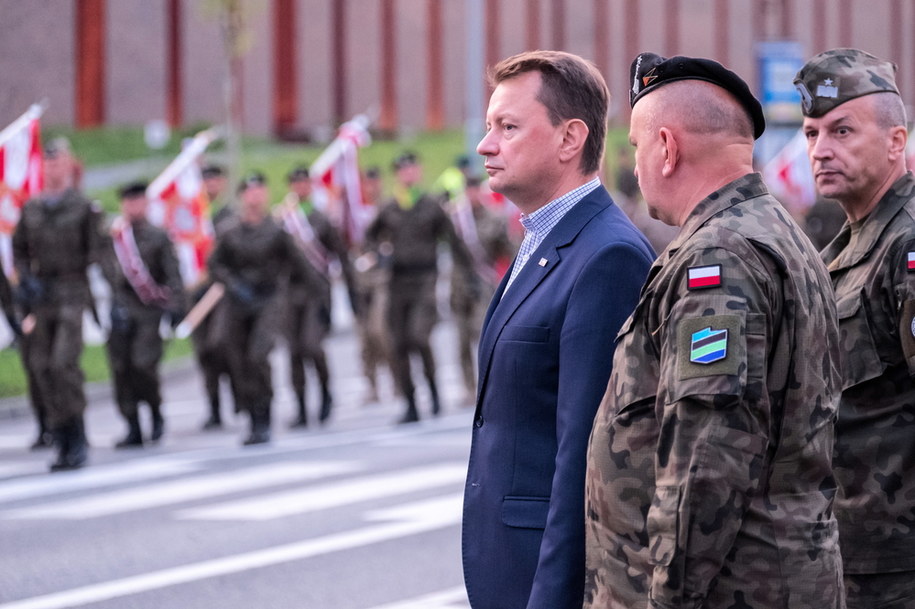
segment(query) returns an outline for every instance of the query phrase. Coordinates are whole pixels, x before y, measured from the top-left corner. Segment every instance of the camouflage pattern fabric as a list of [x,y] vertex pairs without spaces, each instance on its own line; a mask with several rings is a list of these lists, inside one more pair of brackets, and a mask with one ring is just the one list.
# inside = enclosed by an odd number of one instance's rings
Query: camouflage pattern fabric
[[844,385],[837,428],[834,467],[839,488],[835,506],[846,573],[880,573],[915,569],[915,379],[915,193],[915,178],[910,171],[891,186],[870,216],[858,223],[845,225],[838,236],[821,252],[836,291],[840,327]]
[[895,81],[896,65],[891,62],[881,60],[874,56],[858,49],[841,48],[820,53],[807,62],[795,77],[794,83],[801,96],[803,115],[811,117],[821,117],[834,108],[852,99],[873,93],[888,92],[899,94]]
[[760,609],[844,608],[837,525],[831,511],[835,488],[831,467],[834,428],[840,389],[837,318],[827,273],[809,241],[788,214],[767,191],[758,174],[748,174],[700,201],[669,248],[655,261],[637,307],[618,335],[611,380],[597,415],[590,442],[586,486],[587,561],[585,607],[616,609],[686,607]]

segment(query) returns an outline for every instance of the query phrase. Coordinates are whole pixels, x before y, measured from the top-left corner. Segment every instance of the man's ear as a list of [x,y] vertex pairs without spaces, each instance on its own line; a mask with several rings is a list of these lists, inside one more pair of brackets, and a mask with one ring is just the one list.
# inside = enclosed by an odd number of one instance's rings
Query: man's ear
[[898,161],[899,157],[904,157],[907,145],[908,133],[904,126],[895,126],[890,129],[888,135],[888,153],[891,161]]
[[565,122],[564,130],[562,133],[562,140],[559,151],[560,161],[567,162],[575,158],[582,150],[586,142],[589,132],[587,125],[581,119],[570,119]]
[[678,165],[679,157],[678,143],[676,138],[672,132],[666,127],[662,127],[659,132],[659,136],[664,150],[664,163],[662,167],[662,175],[669,178],[675,171]]

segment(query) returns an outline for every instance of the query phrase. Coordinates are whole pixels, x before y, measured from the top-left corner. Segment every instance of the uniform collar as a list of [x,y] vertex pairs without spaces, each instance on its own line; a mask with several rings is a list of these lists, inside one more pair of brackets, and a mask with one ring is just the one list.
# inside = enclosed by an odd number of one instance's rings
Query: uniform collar
[[846,221],[838,235],[823,249],[822,257],[829,262],[829,270],[832,271],[850,267],[859,263],[869,255],[889,226],[892,220],[915,195],[915,177],[910,170],[893,184],[881,198],[873,212],[864,219],[854,239],[851,239],[851,224]]
[[697,204],[687,217],[677,236],[668,247],[665,253],[668,258],[671,256],[703,226],[714,216],[737,204],[750,199],[768,194],[768,190],[759,173],[749,173],[729,183],[709,195]]

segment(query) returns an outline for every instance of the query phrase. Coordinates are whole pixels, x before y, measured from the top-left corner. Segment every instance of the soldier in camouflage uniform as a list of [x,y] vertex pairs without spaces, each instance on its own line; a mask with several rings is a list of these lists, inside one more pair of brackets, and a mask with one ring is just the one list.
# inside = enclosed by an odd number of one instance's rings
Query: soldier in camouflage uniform
[[86,273],[89,265],[100,260],[104,245],[100,209],[72,187],[72,160],[67,151],[52,147],[45,151],[44,173],[45,189],[41,196],[26,203],[13,237],[14,264],[19,278],[18,292],[25,311],[34,317],[34,326],[28,337],[28,356],[31,369],[35,373],[41,398],[47,409],[47,424],[52,433],[58,456],[51,466],[52,471],[74,469],[85,465],[88,453],[83,417],[86,401],[83,385],[84,377],[78,361],[83,347],[82,325],[84,310],[94,307]]
[[466,392],[472,401],[476,393],[477,384],[475,366],[476,352],[474,346],[479,339],[483,320],[489,303],[502,276],[497,267],[504,271],[514,257],[515,249],[508,236],[506,219],[488,208],[483,200],[484,195],[480,178],[473,176],[467,178],[464,193],[457,196],[451,201],[451,212],[455,227],[473,257],[478,277],[469,282],[466,273],[452,273],[450,304],[455,319],[458,332],[458,352]]
[[667,59],[646,52],[632,62],[630,142],[636,147],[636,172],[652,216],[681,227],[679,235],[654,262],[636,308],[619,333],[610,383],[595,420],[589,447],[586,493],[587,564],[585,606],[603,609],[698,607],[709,609],[844,608],[836,521],[832,514],[834,482],[831,470],[834,425],[840,389],[837,319],[828,276],[813,246],[752,170],[753,141],[766,127],[760,105],[740,78],[712,60],[678,57]]
[[[198,364],[203,374],[210,409],[210,413],[203,425],[203,430],[216,430],[222,427],[220,388],[220,378],[230,378],[228,362],[225,353],[216,342],[215,338],[211,340],[210,331],[215,319],[220,317],[225,304],[221,302],[216,304],[212,312],[199,323],[192,334],[192,340]],[[225,201],[226,177],[222,167],[211,164],[202,169],[205,190],[209,202],[215,236],[218,239],[233,217],[232,207]],[[198,302],[212,285],[212,281],[208,278],[192,290],[193,302]]]
[[818,193],[839,202],[848,219],[835,239],[821,252],[836,292],[843,357],[843,389],[837,426],[834,470],[839,488],[835,503],[849,608],[915,609],[915,378],[915,176],[906,170],[904,154],[907,139],[905,109],[895,83],[895,65],[855,49],[837,49],[816,55],[799,72],[795,82],[802,94],[805,134]]
[[394,167],[398,182],[394,199],[382,208],[366,232],[366,247],[370,250],[382,251],[389,248],[391,273],[387,319],[392,338],[391,366],[399,386],[407,401],[407,408],[400,422],[407,423],[419,420],[410,368],[410,355],[415,352],[420,355],[431,396],[433,414],[438,415],[441,407],[435,376],[435,364],[429,340],[437,315],[435,288],[437,277],[437,247],[440,240],[450,243],[455,263],[455,272],[472,273],[471,256],[457,235],[454,227],[439,201],[420,190],[421,168],[413,153],[404,153],[395,160]]
[[314,271],[292,239],[267,213],[269,195],[263,174],[253,173],[245,178],[239,188],[241,206],[237,216],[218,239],[208,264],[212,278],[225,286],[226,292],[223,314],[212,321],[215,343],[225,350],[236,395],[237,408],[248,412],[251,420],[250,433],[244,442],[246,446],[270,441],[270,418],[273,393],[269,358],[282,317],[282,303],[279,297],[282,282],[287,281],[290,274],[298,274],[310,289],[318,289],[318,279],[314,275]]
[[116,402],[128,425],[128,434],[116,444],[117,448],[142,447],[143,437],[139,417],[139,402],[145,402],[149,406],[152,424],[149,439],[155,443],[162,437],[164,429],[158,368],[164,350],[159,328],[163,315],[167,314],[174,325],[182,318],[185,307],[182,279],[173,243],[164,230],[151,224],[146,217],[147,202],[145,182],[128,184],[120,190],[122,215],[114,221],[111,230],[111,246],[102,267],[112,292],[111,326],[107,345]]
[[324,213],[314,207],[311,200],[312,186],[307,167],[301,166],[292,170],[288,177],[290,191],[278,210],[281,221],[317,272],[321,280],[319,289],[296,280],[290,281],[286,301],[287,328],[286,332],[290,361],[291,383],[297,398],[297,417],[291,422],[291,427],[307,427],[308,421],[306,405],[306,362],[311,362],[319,381],[321,393],[319,423],[324,424],[331,415],[333,400],[330,388],[330,376],[323,344],[331,328],[331,293],[332,280],[330,265],[334,258],[339,264],[355,311],[355,276],[347,248],[339,232]]

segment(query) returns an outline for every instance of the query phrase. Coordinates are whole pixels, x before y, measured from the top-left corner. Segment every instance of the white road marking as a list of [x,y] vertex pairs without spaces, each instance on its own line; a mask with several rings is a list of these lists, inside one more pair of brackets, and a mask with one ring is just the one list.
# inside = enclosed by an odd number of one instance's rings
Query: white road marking
[[191,508],[179,511],[176,516],[183,519],[216,520],[260,521],[321,510],[373,499],[458,483],[466,478],[466,464],[447,463],[398,471],[391,473],[374,473],[358,478],[307,488],[262,495],[257,497],[196,508]]
[[177,459],[149,459],[93,467],[70,472],[60,472],[42,477],[11,480],[0,483],[0,502],[11,501],[92,489],[124,483],[132,483],[194,472],[201,468],[203,464]]
[[59,609],[72,608],[172,586],[303,559],[445,528],[456,525],[460,522],[460,514],[446,513],[426,513],[421,520],[383,524],[251,552],[181,566],[30,598],[0,604],[0,609]]
[[8,519],[62,519],[79,520],[174,504],[236,492],[354,472],[364,467],[354,462],[326,462],[294,463],[284,462],[218,473],[199,475],[126,489],[94,494],[83,498],[67,499],[25,508],[0,512],[0,517]]
[[465,589],[461,586],[426,595],[412,599],[402,601],[398,601],[374,607],[371,609],[445,609],[461,607],[469,607],[469,603]]

